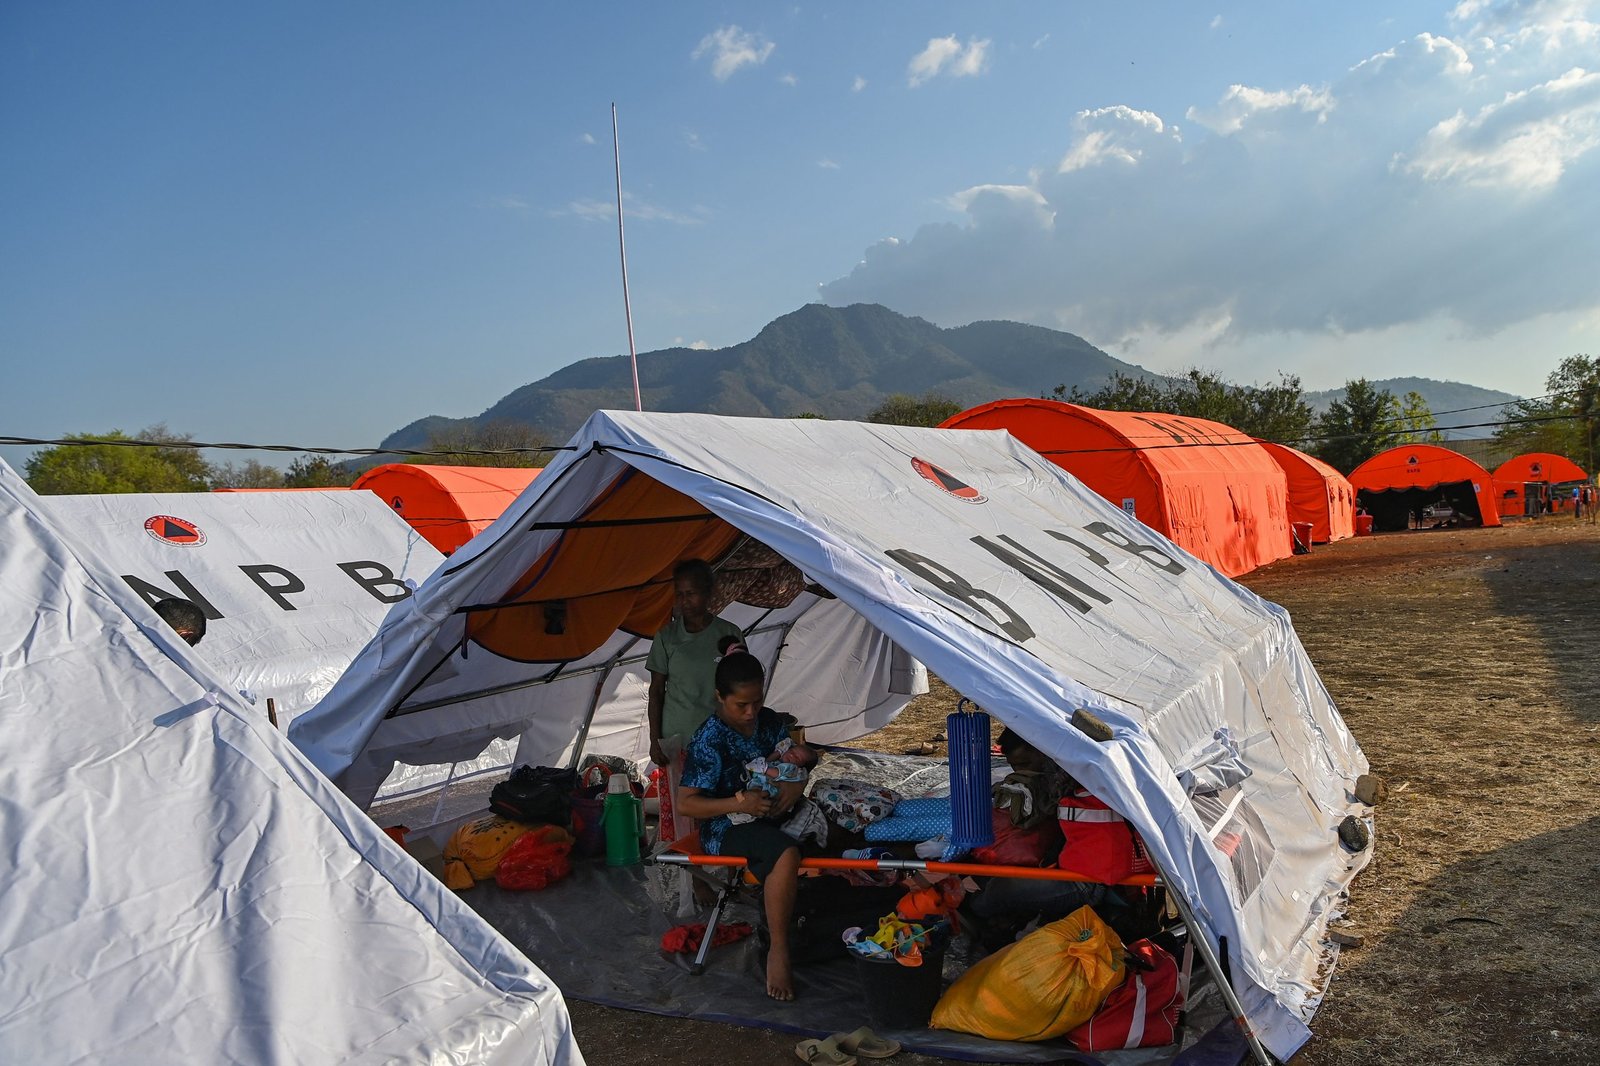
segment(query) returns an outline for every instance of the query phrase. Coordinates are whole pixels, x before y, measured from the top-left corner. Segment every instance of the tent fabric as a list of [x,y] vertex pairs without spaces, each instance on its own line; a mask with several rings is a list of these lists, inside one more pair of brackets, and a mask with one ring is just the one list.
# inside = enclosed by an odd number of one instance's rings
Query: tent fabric
[[1259,443],[1283,470],[1287,481],[1287,503],[1289,518],[1292,523],[1308,522],[1312,524],[1312,543],[1328,543],[1354,536],[1355,492],[1349,480],[1328,464],[1297,449],[1258,438]]
[[1476,514],[1485,526],[1501,526],[1494,479],[1487,470],[1465,455],[1437,445],[1408,444],[1381,452],[1359,465],[1348,477],[1359,499],[1378,519],[1379,528],[1405,528],[1405,515],[1445,496],[1459,509]]
[[544,975],[401,850],[204,665],[125,583],[99,581],[84,562],[81,546],[10,467],[0,464],[0,743],[8,754],[0,775],[0,845],[11,858],[0,929],[0,1062],[452,1062],[582,1066],[563,1001]]
[[372,491],[440,551],[447,556],[490,525],[541,471],[537,468],[459,467],[398,463],[376,466],[358,477],[351,487]]
[[384,616],[443,561],[443,556],[369,492],[301,492],[68,495],[41,497],[53,521],[77,535],[92,573],[101,583],[129,586],[149,605],[171,595],[195,601],[207,615],[207,635],[194,653],[264,714],[264,699],[271,697],[283,726],[318,701],[375,633]]
[[[1362,811],[1349,792],[1367,765],[1295,635],[1288,616],[1136,521],[1005,433],[945,431],[815,420],[757,420],[701,415],[598,412],[497,526],[465,547],[399,608],[324,701],[296,722],[292,737],[320,768],[347,788],[409,750],[469,751],[488,736],[520,732],[523,761],[558,762],[570,755],[596,700],[611,701],[611,738],[632,738],[635,758],[642,754],[643,685],[612,700],[593,680],[560,696],[517,680],[516,664],[464,642],[465,618],[511,593],[537,600],[528,572],[561,538],[616,532],[585,525],[582,517],[626,479],[646,477],[777,552],[835,599],[803,594],[793,607],[815,602],[784,635],[754,650],[773,665],[773,683],[819,675],[842,695],[834,706],[771,700],[828,743],[870,731],[899,709],[891,700],[858,711],[846,694],[861,684],[835,649],[794,639],[825,608],[832,628],[849,618],[912,656],[1048,754],[1138,828],[1172,888],[1191,901],[1206,935],[1226,937],[1244,1008],[1269,1049],[1285,1059],[1302,1043],[1336,954],[1324,934],[1369,851],[1348,855],[1335,840],[1338,822]],[[1177,776],[1232,744],[1253,771],[1214,817],[1189,802]],[[1091,709],[1115,727],[1115,740],[1097,745],[1068,725],[1079,707]],[[644,642],[618,632],[586,661],[640,655]],[[654,552],[656,521],[615,550]],[[597,593],[611,588],[603,569],[589,576]]]
[[1516,456],[1499,465],[1493,473],[1501,516],[1522,516],[1525,512],[1524,485],[1529,484],[1559,485],[1588,481],[1588,475],[1572,460],[1555,453],[1534,452]]
[[1003,429],[1073,475],[1104,498],[1228,576],[1235,577],[1292,554],[1286,480],[1282,467],[1249,436],[1217,422],[1162,413],[1112,412],[1044,399],[1017,398],[996,401],[955,414],[941,425],[948,429]]

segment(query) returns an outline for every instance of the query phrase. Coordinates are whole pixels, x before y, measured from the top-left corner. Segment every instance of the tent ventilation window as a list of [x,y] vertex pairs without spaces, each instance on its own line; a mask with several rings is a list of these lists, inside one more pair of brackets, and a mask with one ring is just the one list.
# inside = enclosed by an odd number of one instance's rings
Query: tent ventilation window
[[1272,863],[1275,849],[1263,823],[1243,796],[1241,788],[1236,785],[1217,792],[1201,793],[1192,797],[1192,803],[1214,845],[1228,856],[1241,900],[1249,898],[1260,885]]

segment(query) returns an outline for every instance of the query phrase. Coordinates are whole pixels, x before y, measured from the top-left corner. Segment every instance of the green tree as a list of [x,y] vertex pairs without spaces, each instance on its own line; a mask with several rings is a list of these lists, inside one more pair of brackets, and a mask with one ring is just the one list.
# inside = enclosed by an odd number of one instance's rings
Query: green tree
[[1056,398],[1096,409],[1135,412],[1160,412],[1205,419],[1227,425],[1253,437],[1289,443],[1305,438],[1313,420],[1312,408],[1306,403],[1299,377],[1280,374],[1276,384],[1240,386],[1211,371],[1191,369],[1178,378],[1145,378],[1116,373],[1104,387],[1087,393],[1078,387],[1057,386],[1053,393]]
[[348,487],[356,477],[340,464],[334,462],[324,455],[303,455],[293,460],[283,478],[283,488],[315,488]]
[[[467,423],[433,431],[428,438],[425,450],[444,454],[433,456],[415,456],[406,458],[408,462],[425,465],[506,467],[542,467],[556,454],[547,435],[533,426],[508,420],[499,420],[482,425]],[[482,452],[494,454],[472,454]]]
[[[36,452],[25,464],[27,481],[39,494],[92,494],[205,491],[208,487],[212,471],[198,449],[183,446],[193,435],[174,433],[162,422],[130,436],[117,429],[105,434],[70,434],[64,439],[81,443],[59,445]],[[150,444],[113,443],[134,441],[156,443]]]
[[1545,379],[1545,396],[1515,402],[1504,409],[1494,435],[1495,443],[1514,454],[1545,452],[1564,455],[1593,472],[1595,459],[1600,456],[1600,360],[1583,353],[1565,358]]
[[229,462],[213,465],[212,488],[235,488],[276,489],[285,487],[285,473],[279,469],[252,459],[240,464]]
[[898,393],[890,394],[880,404],[867,414],[866,421],[872,423],[935,428],[965,408],[960,402],[935,392],[928,392],[920,398]]
[[1440,443],[1444,436],[1437,429],[1437,422],[1426,399],[1417,391],[1410,391],[1398,403],[1400,426],[1403,432],[1401,443]]
[[1346,382],[1344,398],[1331,402],[1316,424],[1316,435],[1321,438],[1314,449],[1316,455],[1343,473],[1348,474],[1367,459],[1383,451],[1409,441],[1411,432],[1404,421],[1401,403],[1389,390],[1377,388],[1366,378]]

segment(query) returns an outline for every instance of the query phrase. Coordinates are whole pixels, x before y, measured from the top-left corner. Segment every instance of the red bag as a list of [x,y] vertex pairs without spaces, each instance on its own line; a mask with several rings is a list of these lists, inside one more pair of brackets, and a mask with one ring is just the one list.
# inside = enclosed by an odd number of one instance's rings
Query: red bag
[[1132,875],[1154,872],[1142,841],[1125,820],[1088,792],[1080,792],[1060,798],[1058,806],[1058,820],[1065,841],[1056,864],[1062,869],[1076,872],[1104,884],[1117,884]]
[[1049,821],[1033,829],[1022,829],[1012,824],[1008,811],[998,808],[993,812],[994,843],[974,850],[971,855],[975,861],[983,864],[1029,867],[1041,867],[1049,864],[1051,857],[1061,848],[1062,838],[1057,823]]
[[1179,993],[1179,968],[1171,954],[1149,940],[1142,940],[1126,947],[1135,960],[1127,968],[1127,977],[1108,997],[1091,1019],[1069,1033],[1068,1038],[1079,1049],[1086,1052],[1169,1045],[1176,1041],[1178,1013],[1183,1005]]
[[533,828],[518,838],[504,854],[495,872],[495,881],[501,888],[516,890],[537,890],[563,878],[571,872],[570,854],[575,839],[559,826],[545,825]]

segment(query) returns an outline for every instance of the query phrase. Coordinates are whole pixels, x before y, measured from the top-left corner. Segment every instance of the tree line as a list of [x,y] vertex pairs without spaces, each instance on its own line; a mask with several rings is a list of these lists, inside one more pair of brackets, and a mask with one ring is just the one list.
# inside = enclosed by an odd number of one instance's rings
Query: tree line
[[[146,492],[196,492],[217,489],[270,489],[348,487],[363,470],[325,455],[306,453],[293,458],[285,470],[256,460],[210,462],[194,444],[194,434],[175,432],[162,422],[133,433],[70,434],[62,439],[75,442],[37,450],[24,464],[26,480],[38,494],[100,494]],[[421,450],[437,454],[398,458],[420,464],[462,466],[540,466],[543,453],[527,449],[548,449],[549,439],[537,429],[506,421],[479,426],[467,424],[434,430]]]
[[[1252,437],[1289,445],[1316,456],[1346,475],[1379,452],[1410,443],[1438,443],[1444,438],[1426,399],[1415,390],[1399,396],[1363,378],[1346,381],[1343,394],[1319,414],[1309,405],[1298,377],[1281,373],[1277,381],[1262,385],[1235,383],[1212,371],[1192,369],[1177,377],[1136,377],[1118,373],[1097,390],[1057,385],[1050,398],[1101,410],[1162,413],[1205,419],[1233,427]],[[1600,359],[1576,354],[1564,360],[1546,379],[1546,395],[1505,404],[1498,413],[1486,410],[1481,421],[1495,421],[1494,442],[1516,454],[1539,451],[1564,455],[1591,472],[1600,453]],[[961,403],[933,391],[920,397],[894,393],[867,415],[867,422],[936,427],[965,408]]]
[[[1235,383],[1212,371],[1192,369],[1174,378],[1134,377],[1118,373],[1097,390],[1056,386],[1051,398],[1105,410],[1166,413],[1220,422],[1251,436],[1301,448],[1346,474],[1377,453],[1408,443],[1437,442],[1443,437],[1426,400],[1414,391],[1399,397],[1363,378],[1347,381],[1342,395],[1318,415],[1309,404],[1297,376],[1280,374],[1277,381],[1260,385]],[[217,488],[307,488],[348,486],[361,472],[352,464],[309,453],[298,456],[284,470],[255,460],[208,462],[192,437],[159,423],[131,435],[120,432],[68,435],[76,443],[41,449],[25,462],[26,480],[40,494],[204,491]],[[1600,358],[1579,354],[1565,358],[1546,378],[1546,394],[1509,403],[1493,418],[1495,443],[1514,454],[1542,451],[1566,456],[1591,473],[1600,450]],[[403,458],[410,463],[461,466],[543,466],[552,442],[539,429],[507,420],[480,425],[466,422],[432,430],[423,450],[436,454]],[[932,391],[919,397],[892,393],[865,417],[868,422],[936,427],[965,408],[959,401]],[[133,441],[155,442],[152,446],[134,446]]]

